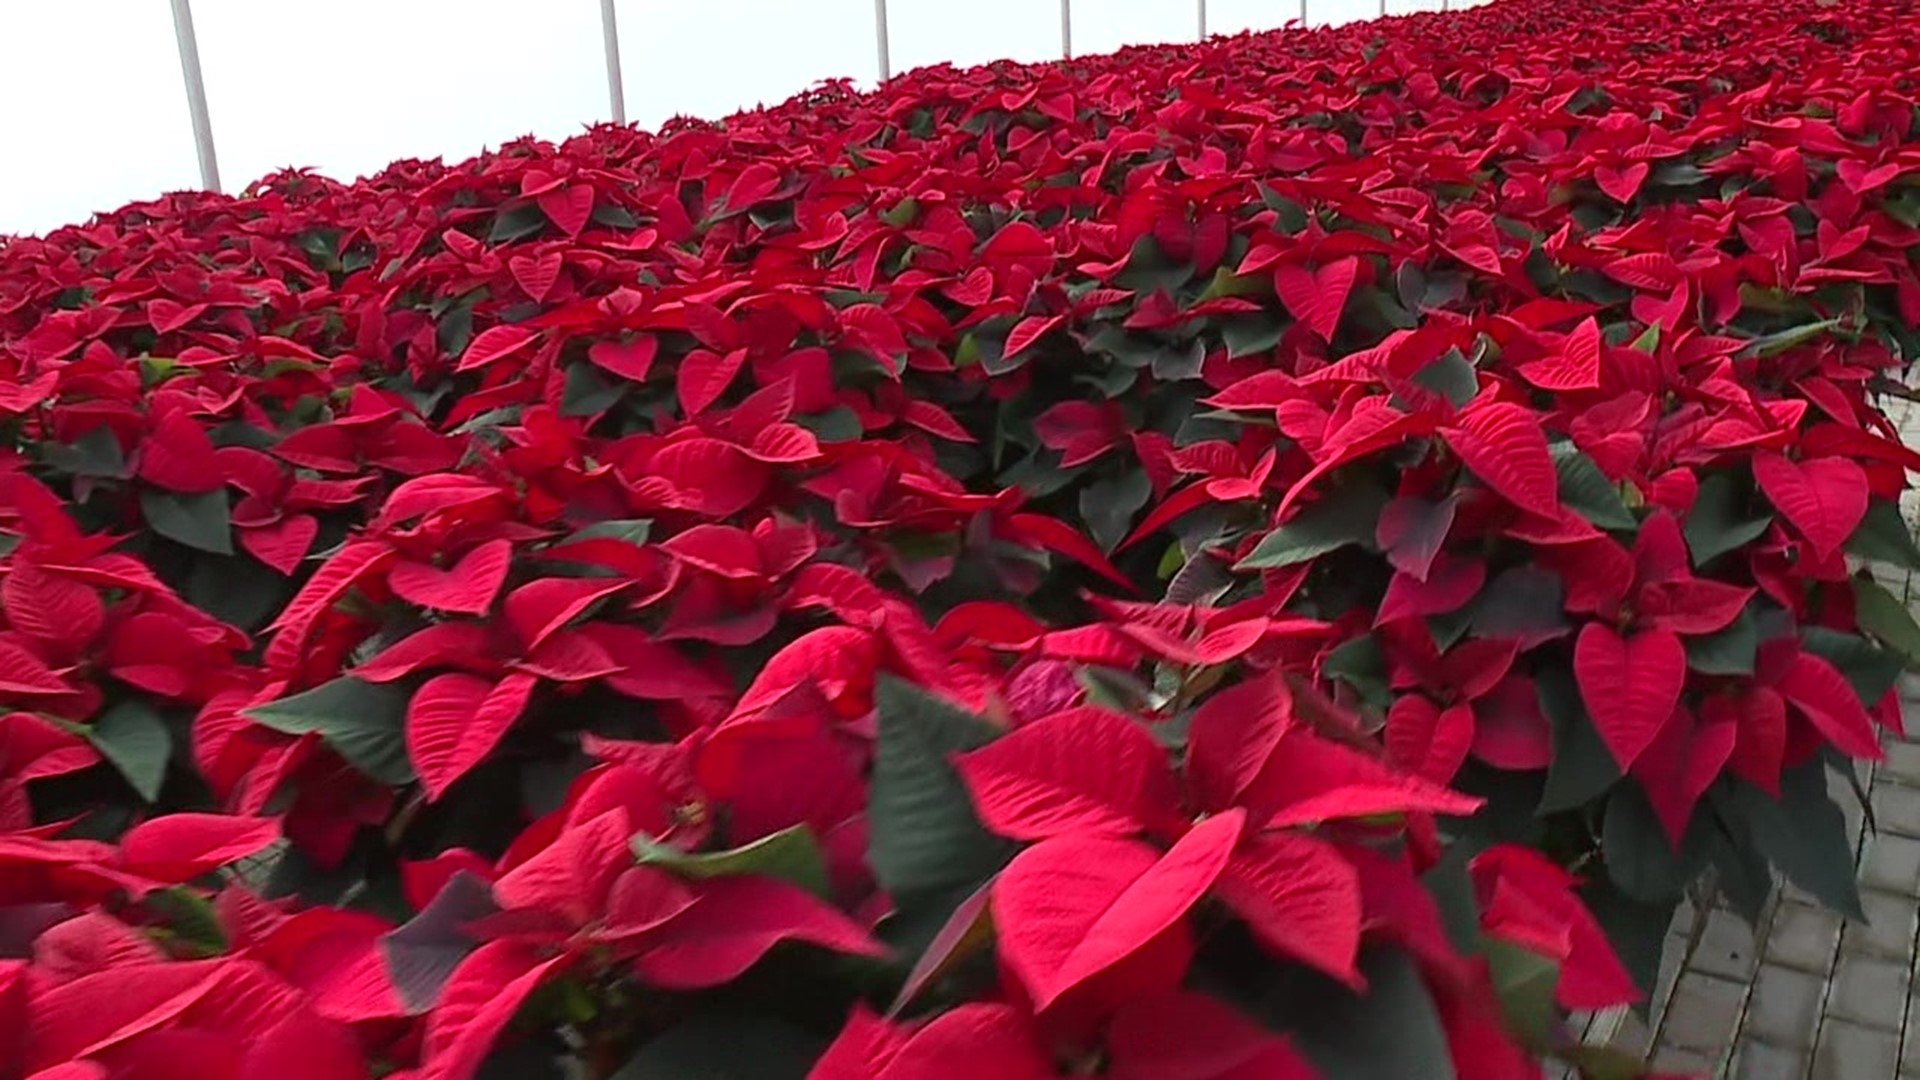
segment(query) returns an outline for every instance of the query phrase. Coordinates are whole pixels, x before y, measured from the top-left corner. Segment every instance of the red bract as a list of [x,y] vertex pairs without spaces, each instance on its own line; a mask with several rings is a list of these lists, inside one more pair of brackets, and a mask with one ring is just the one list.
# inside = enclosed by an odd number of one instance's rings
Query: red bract
[[158,1076],[179,1060],[215,1077],[743,1075],[1237,1078],[1336,1075],[1531,1077],[1565,1044],[1558,1011],[1620,1004],[1649,989],[1655,956],[1605,940],[1654,940],[1701,867],[1751,913],[1779,870],[1838,909],[1855,909],[1845,826],[1822,772],[1901,724],[1895,683],[1920,630],[1869,564],[1920,570],[1898,503],[1919,463],[1874,396],[1920,349],[1920,132],[1906,76],[1920,56],[1901,9],[1849,0],[1579,0],[977,70],[911,72],[866,95],[838,82],[725,123],[594,129],[558,146],[526,139],[461,165],[407,161],[354,185],[285,172],[234,196],[176,194],[0,250],[0,1078]]

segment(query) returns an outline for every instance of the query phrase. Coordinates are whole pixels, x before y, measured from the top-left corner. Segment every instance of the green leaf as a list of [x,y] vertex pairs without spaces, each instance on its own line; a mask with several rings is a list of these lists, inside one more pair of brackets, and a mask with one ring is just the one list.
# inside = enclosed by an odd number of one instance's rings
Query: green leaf
[[1537,1053],[1545,1053],[1554,1046],[1553,1032],[1559,1016],[1554,996],[1560,975],[1560,964],[1546,956],[1501,938],[1489,938],[1486,942],[1485,954],[1509,1031]]
[[[924,942],[916,951],[920,954],[903,981],[889,1010],[894,1015],[911,1004],[924,991],[991,949],[998,933],[991,917],[991,880],[951,907],[947,918],[930,934],[913,933],[916,939],[924,937]],[[903,928],[887,927],[895,932]],[[937,910],[948,910],[944,904]]]
[[1755,786],[1738,780],[1716,785],[1709,793],[1722,817],[1792,882],[1841,915],[1857,920],[1864,918],[1857,886],[1854,845],[1848,834],[1844,814],[1829,793],[1822,764],[1816,760],[1783,771],[1781,799],[1776,800]]
[[1394,274],[1395,291],[1403,305],[1408,308],[1419,308],[1424,306],[1427,290],[1426,275],[1415,260],[1407,260],[1401,264]]
[[290,373],[300,373],[309,374],[327,370],[325,365],[295,358],[283,357],[269,361],[263,371],[268,378],[277,378]]
[[1598,796],[1622,777],[1616,762],[1587,713],[1570,670],[1558,665],[1537,670],[1536,681],[1543,711],[1551,724],[1553,749],[1545,790],[1538,812],[1542,815],[1581,807]]
[[226,951],[228,940],[220,919],[209,899],[197,891],[180,885],[148,893],[142,902],[156,912],[173,935],[176,942],[188,944],[193,957],[200,958],[216,956]]
[[1258,295],[1269,288],[1269,279],[1263,275],[1256,274],[1243,277],[1223,266],[1217,268],[1207,287],[1197,299],[1196,304],[1220,298]]
[[1559,475],[1558,488],[1561,500],[1585,516],[1595,525],[1603,529],[1629,531],[1637,528],[1637,521],[1622,499],[1618,487],[1608,479],[1593,460],[1569,441],[1553,444],[1552,455]]
[[1634,901],[1602,876],[1590,879],[1579,893],[1639,988],[1651,998],[1655,990],[1662,964],[1664,945],[1680,901],[1678,897],[1656,903]]
[[1142,332],[1138,333],[1127,330],[1121,322],[1115,321],[1100,324],[1091,332],[1084,346],[1088,352],[1113,358],[1113,367],[1133,371],[1149,368],[1160,353],[1167,348],[1167,343],[1158,335]]
[[140,496],[143,515],[148,525],[161,535],[192,548],[221,555],[233,555],[228,493],[222,488],[210,492],[186,494],[149,489],[142,490]]
[[611,1075],[610,1080],[804,1080],[826,1047],[826,1041],[785,1020],[764,1015],[699,1013],[644,1044],[627,1063]]
[[1178,540],[1169,544],[1156,566],[1155,575],[1157,579],[1170,581],[1187,563],[1187,554]]
[[156,799],[163,783],[172,748],[172,735],[163,718],[147,704],[138,700],[127,700],[114,705],[91,724],[87,732],[94,746],[121,774],[144,801],[151,803]]
[[188,602],[219,619],[250,633],[260,631],[283,607],[294,591],[290,579],[248,555],[224,556],[202,553],[193,557],[191,569],[180,592]]
[[1264,537],[1256,547],[1236,568],[1242,570],[1284,567],[1306,561],[1349,544],[1372,548],[1378,519],[1388,500],[1388,493],[1378,488],[1368,486],[1347,490],[1338,490],[1294,515],[1292,519]]
[[175,375],[188,373],[192,370],[172,357],[160,357],[148,355],[139,358],[139,364],[143,389],[150,389]]
[[743,846],[717,852],[691,853],[655,842],[643,834],[635,835],[630,843],[640,864],[661,866],[684,877],[699,879],[748,874],[757,874],[784,880],[824,897],[828,895],[829,884],[825,858],[810,827],[799,823]]
[[1326,654],[1321,664],[1321,677],[1346,682],[1372,704],[1383,707],[1391,704],[1393,698],[1385,655],[1373,635],[1368,633],[1347,641]]
[[1771,515],[1763,513],[1756,516],[1747,509],[1747,493],[1733,474],[1721,472],[1707,477],[1701,483],[1697,497],[1685,520],[1684,531],[1696,567],[1703,567],[1715,557],[1748,544],[1763,534],[1771,521]]
[[1693,876],[1681,854],[1674,851],[1648,799],[1637,784],[1619,784],[1607,802],[1601,838],[1601,848],[1609,878],[1626,895],[1640,902],[1654,902],[1677,898]]
[[1891,500],[1875,497],[1870,500],[1866,515],[1844,545],[1847,552],[1859,557],[1915,571],[1920,571],[1920,549],[1910,528],[1902,516],[1898,505]]
[[41,453],[49,464],[59,470],[79,476],[102,478],[120,478],[128,474],[120,444],[111,427],[103,425],[80,435],[70,446],[48,441],[40,442]]
[[1117,712],[1132,713],[1152,708],[1153,689],[1132,672],[1089,665],[1078,669],[1074,678],[1086,691],[1088,703]]
[[1325,1076],[1348,1080],[1458,1080],[1443,1025],[1428,989],[1408,955],[1396,949],[1375,947],[1363,951],[1359,966],[1368,988],[1364,995],[1354,995],[1329,982],[1281,998],[1269,993],[1260,1010],[1276,1022],[1288,1023],[1298,1044]]
[[1689,161],[1669,161],[1661,164],[1653,170],[1647,181],[1650,185],[1661,187],[1687,187],[1708,182],[1712,176]]
[[1656,322],[1651,324],[1635,338],[1629,347],[1647,354],[1657,353],[1661,340],[1661,324]]
[[619,402],[631,384],[607,375],[591,363],[573,363],[567,367],[561,403],[561,415],[572,417],[594,416],[607,410]]
[[990,375],[1011,375],[1027,365],[1027,359],[1036,355],[1038,350],[1021,350],[1012,356],[1006,356],[1006,334],[996,334],[990,338],[978,338],[972,343],[979,356],[979,365]]
[[869,862],[881,887],[894,894],[929,892],[984,880],[1011,859],[1013,845],[989,833],[981,824],[967,789],[950,762],[950,755],[987,745],[998,733],[988,722],[910,683],[885,676],[876,690],[877,733],[869,802]]
[[1480,911],[1470,873],[1471,851],[1464,845],[1455,843],[1433,868],[1420,877],[1421,883],[1433,897],[1449,938],[1456,949],[1467,955],[1475,955],[1482,951],[1485,941],[1480,926]]
[[1685,638],[1684,643],[1690,668],[1704,675],[1750,675],[1754,674],[1756,654],[1759,640],[1757,621],[1750,608],[1746,608],[1725,628],[1712,634]]
[[1862,703],[1870,706],[1884,697],[1897,681],[1902,669],[1900,660],[1863,637],[1820,627],[1807,627],[1802,636],[1803,648],[1828,660],[1847,678],[1861,698]]
[[263,725],[288,734],[318,733],[336,752],[373,780],[392,785],[410,783],[416,776],[405,745],[405,717],[411,691],[400,685],[370,683],[352,676],[340,676],[314,689],[247,710],[245,715]]
[[594,523],[577,530],[564,539],[561,543],[570,543],[596,539],[611,539],[642,547],[647,544],[651,534],[652,518],[606,520]]
[[902,199],[889,209],[880,213],[879,217],[888,225],[895,228],[905,228],[915,220],[919,211],[918,200],[910,196]]
[[1714,812],[1715,826],[1704,831],[1705,846],[1716,872],[1715,885],[1720,895],[1726,899],[1751,927],[1756,928],[1774,888],[1774,874],[1766,857],[1750,843],[1734,836],[1727,828],[1720,826]]
[[[1177,605],[1197,605],[1212,608],[1236,583],[1224,563],[1212,557],[1203,557],[1182,562],[1168,578],[1164,599],[1165,603]],[[1176,543],[1169,549],[1178,553],[1181,547]]]
[[1890,197],[1883,197],[1880,202],[1881,208],[1892,217],[1911,228],[1920,228],[1920,188],[1909,187],[1899,191]]
[[1257,186],[1264,204],[1276,214],[1276,224],[1281,232],[1290,235],[1299,233],[1307,227],[1308,219],[1307,211],[1297,202],[1279,193],[1273,188],[1261,184]]
[[1794,327],[1750,340],[1741,355],[1764,358],[1775,356],[1797,346],[1808,343],[1840,325],[1841,320],[1836,318],[1823,320]]
[[807,429],[824,442],[846,442],[858,440],[864,431],[859,416],[847,406],[835,406],[823,412],[794,417],[793,422]]
[[1425,620],[1436,648],[1443,652],[1450,650],[1472,629],[1477,605],[1470,603],[1453,611],[1429,617]]
[[1857,576],[1853,581],[1857,618],[1861,628],[1878,639],[1902,658],[1908,670],[1920,670],[1920,627],[1903,603],[1871,578]]
[[591,221],[604,227],[621,231],[629,232],[638,228],[640,224],[639,219],[627,209],[616,204],[598,201],[590,217]]
[[1458,348],[1451,348],[1413,374],[1412,379],[1414,383],[1445,397],[1457,408],[1463,407],[1479,393],[1476,368]]
[[532,236],[543,230],[547,223],[547,218],[535,201],[527,201],[506,207],[497,213],[490,230],[488,240],[492,244],[507,243]]
[[[1408,305],[1411,309],[1420,310],[1452,307],[1467,298],[1471,285],[1471,279],[1466,273],[1459,271],[1434,270],[1424,275],[1420,283],[1421,292],[1417,301]],[[1411,266],[1411,261],[1405,265]]]
[[1283,337],[1288,324],[1268,314],[1226,315],[1219,320],[1221,335],[1227,347],[1229,358],[1239,358],[1268,352],[1275,348]]
[[1134,517],[1146,504],[1152,493],[1151,481],[1144,469],[1134,468],[1120,476],[1098,480],[1082,490],[1079,497],[1080,514],[1091,536],[1103,551],[1111,552],[1130,531]]
[[969,332],[963,336],[955,348],[953,361],[956,368],[962,368],[982,364],[984,356],[980,341],[974,333]]
[[1558,574],[1543,567],[1523,565],[1506,570],[1494,578],[1470,606],[1472,631],[1479,637],[1518,638],[1524,642],[1548,639],[1569,628],[1563,601],[1565,583]]
[[[1161,349],[1154,357],[1150,365],[1150,371],[1155,378],[1168,383],[1194,379],[1200,375],[1207,353],[1206,342],[1196,340],[1183,350],[1172,348]],[[1115,396],[1132,386],[1137,377],[1137,372],[1125,372],[1125,381],[1109,396]]]
[[1363,325],[1388,329],[1409,330],[1417,328],[1421,320],[1401,303],[1395,292],[1378,285],[1360,285],[1353,290],[1349,299],[1348,314],[1360,320]]
[[450,355],[458,355],[464,352],[474,336],[473,325],[474,317],[471,303],[464,303],[447,311],[445,315],[439,318],[436,335],[441,347]]

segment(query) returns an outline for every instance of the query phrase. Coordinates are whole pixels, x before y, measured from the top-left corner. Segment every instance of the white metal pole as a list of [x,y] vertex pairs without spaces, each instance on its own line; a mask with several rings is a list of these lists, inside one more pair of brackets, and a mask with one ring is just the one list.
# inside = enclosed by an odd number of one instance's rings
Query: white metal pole
[[879,80],[883,82],[891,78],[887,0],[874,0],[877,63]]
[[1072,43],[1071,14],[1071,0],[1059,0],[1060,34],[1063,58],[1071,59],[1073,55]]
[[1308,0],[1300,0],[1299,7],[1299,23],[1303,29],[1307,26],[1308,10]]
[[198,164],[203,188],[209,191],[219,191],[221,187],[206,95],[189,0],[170,0],[183,79],[187,96]]
[[1197,41],[1206,41],[1208,20],[1207,13],[1207,0],[1196,0],[1198,29]]
[[612,119],[615,124],[626,124],[626,113],[619,41],[615,7],[615,0],[601,0],[600,4],[606,74]]

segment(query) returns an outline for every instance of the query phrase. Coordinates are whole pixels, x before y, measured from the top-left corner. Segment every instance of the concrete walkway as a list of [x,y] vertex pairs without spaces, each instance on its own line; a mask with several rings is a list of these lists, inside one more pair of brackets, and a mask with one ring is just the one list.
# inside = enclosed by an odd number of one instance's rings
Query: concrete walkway
[[[1701,914],[1685,906],[1675,921],[1648,1023],[1627,1013],[1604,1041],[1637,1054],[1651,1051],[1653,1064],[1662,1071],[1741,1080],[1891,1080],[1920,1076],[1920,1010],[1908,1004],[1920,937],[1920,740],[1890,743],[1886,760],[1859,773],[1869,793],[1878,831],[1863,830],[1858,810],[1850,810],[1866,922],[1842,920],[1796,889],[1784,887],[1763,914],[1756,931],[1723,905]],[[1836,796],[1844,808],[1855,800],[1838,779]],[[1920,724],[1920,708],[1909,708],[1909,724]]]

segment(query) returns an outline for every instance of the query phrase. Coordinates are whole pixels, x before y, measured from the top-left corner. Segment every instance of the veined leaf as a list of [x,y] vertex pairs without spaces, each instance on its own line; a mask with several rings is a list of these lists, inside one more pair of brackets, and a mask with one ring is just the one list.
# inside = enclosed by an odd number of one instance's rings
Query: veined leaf
[[760,874],[788,881],[823,897],[828,896],[828,878],[825,858],[811,829],[800,823],[742,846],[722,851],[692,853],[654,842],[642,833],[631,840],[638,862],[647,865],[657,865],[686,877],[700,879],[739,874]]
[[172,747],[172,736],[163,718],[148,705],[136,699],[121,702],[109,709],[90,725],[88,734],[96,749],[121,773],[142,799],[150,803],[157,798],[164,778]]
[[139,494],[142,512],[148,525],[159,534],[186,546],[220,555],[233,555],[228,494],[222,489],[192,494],[146,489]]
[[1702,481],[1694,503],[1685,520],[1684,533],[1696,567],[1703,567],[1720,555],[1742,547],[1763,535],[1771,521],[1771,515],[1751,513],[1747,508],[1745,494],[1733,474],[1721,472],[1709,476]]
[[1871,578],[1855,577],[1853,583],[1857,618],[1861,627],[1899,655],[1905,662],[1908,670],[1920,670],[1920,630],[1907,606]]
[[961,884],[982,882],[1010,859],[1013,846],[987,832],[980,822],[967,789],[950,760],[954,754],[987,745],[997,733],[987,722],[913,685],[886,676],[876,689],[877,733],[869,810],[869,859],[879,884],[893,894],[930,892]]
[[1637,522],[1621,497],[1619,488],[1606,477],[1592,459],[1570,442],[1552,444],[1551,451],[1559,478],[1559,491],[1562,502],[1576,510],[1597,526],[1604,529],[1627,531],[1636,528]]
[[1349,544],[1356,544],[1371,549],[1375,543],[1376,523],[1388,500],[1387,492],[1371,486],[1354,490],[1338,491],[1298,512],[1287,522],[1267,535],[1237,567],[1242,570],[1284,567],[1302,562]]
[[372,683],[350,676],[341,676],[317,688],[246,710],[246,716],[268,727],[290,734],[317,733],[345,759],[373,779],[393,786],[410,782],[416,777],[406,748],[405,721],[410,692],[405,686]]
[[1896,503],[1891,500],[1876,497],[1871,499],[1864,517],[1845,545],[1847,552],[1862,558],[1885,563],[1909,570],[1920,571],[1920,547]]

